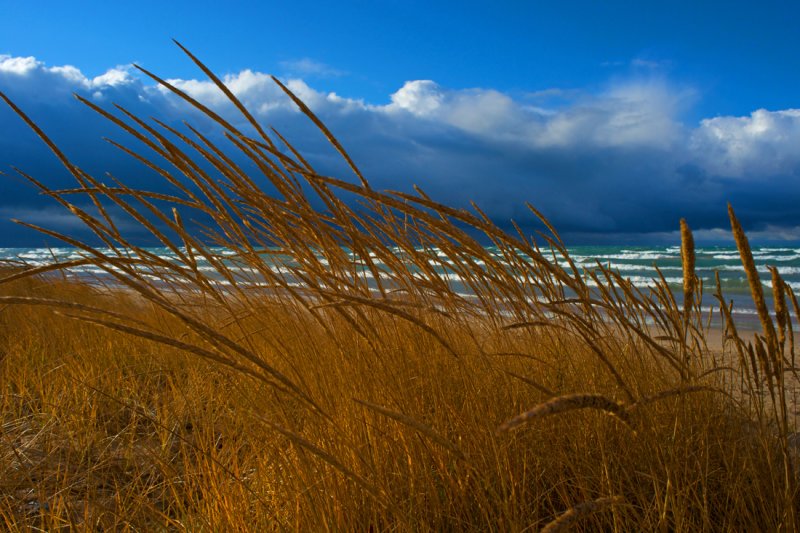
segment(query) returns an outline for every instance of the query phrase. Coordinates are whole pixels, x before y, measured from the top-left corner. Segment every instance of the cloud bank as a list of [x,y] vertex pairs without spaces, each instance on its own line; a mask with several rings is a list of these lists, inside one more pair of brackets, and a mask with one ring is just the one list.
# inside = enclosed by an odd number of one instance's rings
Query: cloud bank
[[[800,240],[800,109],[755,110],[748,116],[709,117],[691,125],[683,120],[701,96],[695,90],[654,74],[610,82],[599,91],[549,89],[528,94],[508,94],[488,88],[451,89],[430,80],[409,80],[380,103],[371,103],[314,88],[301,78],[319,74],[319,64],[305,59],[284,82],[320,116],[348,150],[375,187],[409,191],[416,183],[438,200],[462,206],[473,200],[500,223],[512,218],[525,225],[533,220],[523,205],[526,200],[544,212],[566,236],[589,242],[672,237],[681,216],[711,240],[726,223],[726,202],[732,202],[745,225],[767,240]],[[50,67],[34,58],[0,55],[0,88],[42,126],[76,163],[101,176],[104,170],[153,189],[164,186],[100,140],[105,135],[122,141],[126,137],[70,97],[73,91],[105,107],[115,102],[141,115],[158,117],[172,124],[200,119],[178,99],[120,65],[92,78],[72,66]],[[263,124],[275,126],[303,152],[321,172],[349,177],[348,171],[330,146],[265,73],[246,70],[225,76],[224,81]],[[0,171],[14,165],[55,187],[71,183],[37,138],[7,109],[0,107]],[[47,200],[34,194],[31,188],[5,176],[0,185],[0,217],[21,211],[40,222],[58,222]],[[235,123],[243,120],[211,82],[199,79],[176,79],[171,82]],[[18,244],[33,237],[0,222],[4,245]]]

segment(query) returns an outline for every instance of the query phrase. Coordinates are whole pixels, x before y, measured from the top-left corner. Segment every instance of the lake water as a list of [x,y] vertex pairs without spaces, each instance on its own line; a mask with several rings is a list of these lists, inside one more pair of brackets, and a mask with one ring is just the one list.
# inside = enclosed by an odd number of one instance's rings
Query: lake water
[[[655,266],[659,268],[679,300],[682,292],[682,273],[679,246],[630,247],[598,246],[577,246],[569,248],[570,254],[579,267],[589,269],[596,267],[597,262],[614,269],[640,287],[652,286],[657,278]],[[749,296],[749,287],[744,270],[735,247],[717,246],[696,249],[696,271],[704,286],[704,307],[716,306],[717,302],[711,295],[715,290],[715,272],[719,272],[725,297],[734,301],[734,312],[738,315],[737,320],[753,323],[756,319],[755,311]],[[768,299],[771,292],[769,266],[775,266],[785,280],[796,292],[800,292],[800,247],[753,247],[753,254]],[[81,258],[81,252],[72,248],[0,248],[0,259],[24,262],[31,265],[41,265],[56,260],[61,261]],[[167,248],[149,248],[148,250],[168,260],[175,260],[174,256]],[[103,273],[98,268],[89,266],[74,268],[76,272],[88,275]],[[459,290],[459,277],[449,272],[447,276],[455,290]],[[199,266],[201,270],[213,271],[213,267],[200,261]],[[215,252],[225,256],[229,252],[218,247]]]

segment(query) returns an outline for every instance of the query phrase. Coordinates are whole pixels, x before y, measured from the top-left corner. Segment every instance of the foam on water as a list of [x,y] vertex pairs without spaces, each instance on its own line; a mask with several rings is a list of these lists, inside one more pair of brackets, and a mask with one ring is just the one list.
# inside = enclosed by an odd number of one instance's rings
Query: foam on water
[[675,258],[674,254],[670,254],[654,252],[626,252],[628,253],[609,254],[592,256],[590,259],[602,259],[625,260],[653,260]]
[[[656,275],[655,269],[646,265],[619,263],[611,262],[610,267],[621,272],[635,271],[633,272],[652,271],[653,275]],[[676,266],[660,266],[659,269],[663,272],[682,272],[682,267]]]

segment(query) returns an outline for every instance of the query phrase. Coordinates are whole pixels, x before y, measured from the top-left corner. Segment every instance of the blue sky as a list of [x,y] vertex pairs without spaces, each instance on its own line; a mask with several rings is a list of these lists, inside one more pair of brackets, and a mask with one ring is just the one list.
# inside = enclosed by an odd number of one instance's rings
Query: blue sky
[[[169,39],[178,38],[228,82],[264,123],[278,126],[314,158],[320,171],[346,172],[263,74],[275,74],[288,82],[318,112],[379,187],[408,190],[415,182],[443,201],[462,205],[474,199],[499,221],[526,218],[521,202],[530,201],[551,217],[569,239],[588,242],[672,239],[680,216],[711,240],[725,224],[725,202],[732,201],[754,236],[775,240],[800,238],[800,61],[800,6],[791,2],[572,2],[427,2],[405,1],[345,2],[0,2],[0,89],[31,113],[85,167],[140,179],[127,162],[98,141],[109,129],[70,101],[73,90],[104,104],[119,102],[178,123],[188,112],[129,69],[133,61],[179,83],[192,94],[225,112],[230,111]],[[62,180],[40,143],[6,110],[0,108],[0,171],[14,164],[45,180]],[[64,216],[10,177],[0,184],[0,216],[64,223]],[[19,244],[37,238],[0,221],[0,245]]]

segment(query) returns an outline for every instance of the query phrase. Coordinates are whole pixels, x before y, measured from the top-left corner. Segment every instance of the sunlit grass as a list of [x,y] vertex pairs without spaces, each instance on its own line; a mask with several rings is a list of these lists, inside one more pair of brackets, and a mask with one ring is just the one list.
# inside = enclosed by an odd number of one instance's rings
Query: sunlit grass
[[[254,136],[249,136],[164,81],[156,79],[225,130],[230,146],[217,146],[195,130],[178,130],[119,111],[115,116],[85,101],[153,152],[132,156],[171,183],[172,194],[139,191],[119,182],[109,186],[79,169],[19,110],[77,180],[76,189],[53,191],[31,177],[33,183],[84,222],[102,248],[46,228],[37,229],[83,251],[84,260],[5,273],[1,284],[3,414],[1,515],[7,527],[247,530],[283,529],[324,530],[515,530],[568,527],[608,530],[794,530],[798,499],[793,395],[795,380],[790,288],[774,273],[775,322],[756,293],[764,335],[741,334],[723,307],[724,343],[706,330],[693,263],[691,231],[682,223],[686,309],[677,304],[665,281],[642,291],[602,264],[586,272],[575,267],[553,227],[531,207],[548,230],[536,238],[503,231],[479,211],[456,210],[418,193],[376,192],[310,110],[282,86],[354,168],[356,183],[320,175],[280,135],[269,136],[232,96]],[[133,242],[109,213],[124,213],[175,255],[172,262]],[[88,265],[104,271],[105,288],[54,273]],[[743,232],[731,210],[732,225],[748,276],[756,275]],[[242,159],[260,170],[251,176],[240,169]]]

